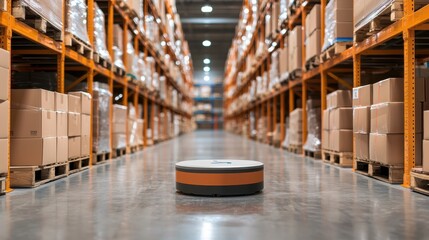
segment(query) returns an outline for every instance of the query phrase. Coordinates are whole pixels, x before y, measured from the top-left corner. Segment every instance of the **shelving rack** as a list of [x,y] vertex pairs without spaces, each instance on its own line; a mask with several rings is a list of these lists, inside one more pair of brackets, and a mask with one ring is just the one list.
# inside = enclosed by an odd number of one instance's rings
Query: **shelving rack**
[[[281,140],[284,140],[284,121],[287,109],[285,102],[289,102],[289,112],[295,108],[294,99],[298,96],[302,101],[302,118],[306,120],[306,101],[309,89],[320,92],[322,109],[326,109],[326,96],[329,91],[337,90],[329,87],[329,83],[336,82],[348,88],[352,87],[338,75],[351,75],[353,79],[353,88],[362,85],[361,71],[378,67],[382,64],[389,64],[382,60],[388,58],[392,60],[391,66],[404,66],[404,110],[405,126],[404,145],[405,149],[403,187],[410,187],[411,175],[411,170],[415,165],[416,138],[415,133],[415,79],[416,71],[415,66],[424,62],[429,55],[424,45],[424,39],[428,32],[429,12],[429,4],[415,11],[414,0],[403,0],[404,16],[361,42],[354,42],[352,47],[309,71],[303,73],[301,78],[291,81],[255,102],[249,104],[245,107],[225,116],[226,122],[243,122],[247,119],[251,111],[255,111],[256,115],[261,114],[267,115],[269,124],[277,113],[271,110],[275,106],[280,105]],[[301,24],[305,28],[305,19],[310,9],[307,4],[315,1],[303,0],[298,0],[298,9],[282,25],[274,42],[271,46],[275,49],[281,46],[280,42],[296,24]],[[273,0],[261,1],[258,19],[258,23],[249,48],[240,60],[235,63],[230,61],[230,64],[236,64],[236,69],[243,70],[243,60],[251,50],[256,37],[264,37],[264,21],[267,11],[272,6]],[[232,97],[225,100],[225,110],[229,107],[232,102],[245,92],[251,82],[251,78],[245,79],[240,86],[236,86],[237,72],[231,72],[231,66],[227,66],[225,76],[227,80],[232,73],[232,81],[225,84],[225,92],[234,86],[236,89]],[[267,51],[262,59],[253,66],[252,71],[258,72],[266,71],[271,53]],[[324,40],[324,19],[327,0],[321,0],[321,40]],[[306,121],[303,121],[303,142],[305,142],[307,129]],[[303,42],[302,50],[305,57],[305,46]],[[272,131],[272,125],[268,124],[268,131]],[[305,65],[305,60],[303,60],[303,70]]]
[[195,106],[199,103],[205,103],[210,104],[212,110],[194,110],[194,116],[202,114],[210,119],[200,120],[196,119],[198,129],[212,129],[214,130],[223,129],[223,112],[222,108],[223,96],[213,96],[214,93],[222,94],[223,88],[223,83],[195,83],[194,86],[195,88],[202,87],[210,87],[210,97],[200,97],[198,96],[194,97]]
[[[57,92],[64,93],[80,83],[86,83],[88,92],[92,94],[94,81],[108,83],[111,92],[123,94],[119,103],[126,106],[131,102],[138,111],[138,104],[142,104],[144,124],[143,130],[144,146],[148,146],[147,129],[153,125],[154,118],[161,112],[169,112],[180,115],[185,121],[190,122],[192,117],[191,112],[175,107],[163,101],[155,94],[132,82],[128,81],[126,77],[115,74],[112,67],[104,67],[93,61],[92,57],[86,57],[65,46],[65,42],[57,41],[12,16],[12,0],[1,0],[0,5],[4,8],[0,12],[0,47],[11,52],[12,57],[11,61],[12,71],[23,71],[44,70],[57,72]],[[184,83],[182,87],[171,76],[163,55],[161,55],[155,46],[155,43],[150,41],[144,33],[140,32],[130,12],[121,7],[125,2],[121,0],[87,0],[88,12],[88,33],[91,46],[94,41],[94,3],[98,4],[105,14],[107,38],[107,48],[111,56],[113,56],[113,24],[120,24],[124,30],[123,38],[124,46],[127,42],[127,34],[129,29],[133,34],[135,49],[144,50],[145,57],[151,56],[155,59],[157,72],[167,77],[167,85],[172,87],[182,94],[182,99],[192,106],[193,102],[192,93],[193,84],[192,75],[192,61],[187,69],[180,62],[173,49],[171,41],[168,36],[165,24],[161,19],[159,12],[152,0],[144,0],[144,16],[151,14],[156,18],[161,35],[166,43],[164,47],[164,52],[169,54],[179,67]],[[177,16],[175,10],[168,0],[160,0],[165,2],[165,11],[173,16]],[[65,83],[65,72],[69,72],[78,77],[76,81],[70,84]],[[14,61],[30,56],[32,60],[23,65],[15,66]],[[10,191],[10,179],[7,179],[6,188]],[[46,64],[38,64],[36,59],[42,59]],[[127,152],[130,152],[129,142],[127,138]],[[89,146],[92,152],[92,133]],[[165,128],[166,124],[159,123],[160,128]],[[125,53],[123,59],[124,64],[127,64]],[[63,23],[66,14],[63,7]],[[113,109],[113,99],[110,103],[110,109]],[[181,39],[174,32],[176,39]],[[110,114],[110,122],[112,122],[112,114]],[[92,116],[91,118],[91,134],[92,132]],[[66,1],[62,0],[64,7]],[[9,150],[10,148],[10,135],[9,137]],[[10,165],[10,153],[9,155],[9,167]],[[110,142],[112,143],[112,136]]]

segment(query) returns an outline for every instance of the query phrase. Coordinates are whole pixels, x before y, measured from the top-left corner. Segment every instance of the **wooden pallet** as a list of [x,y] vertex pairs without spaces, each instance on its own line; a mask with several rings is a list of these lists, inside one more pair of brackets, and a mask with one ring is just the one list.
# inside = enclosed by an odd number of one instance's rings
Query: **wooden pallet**
[[327,163],[341,167],[346,168],[353,167],[353,153],[351,152],[339,152],[328,150],[322,150],[322,160],[326,163]]
[[[404,16],[403,0],[395,0],[389,5],[384,8],[379,10],[378,14],[370,21],[362,25],[359,29],[355,30],[354,35],[354,42],[361,42],[368,37],[376,34],[386,27],[399,20]],[[417,10],[424,6],[427,3],[419,3],[415,2],[414,5],[414,9]]]
[[400,184],[403,182],[404,166],[392,166],[366,160],[355,159],[356,163],[356,172],[388,183],[395,184]]
[[138,145],[130,147],[130,152],[133,153],[140,151],[144,150],[143,149],[143,145]]
[[2,173],[4,174],[0,174],[0,196],[3,195],[7,194],[6,193],[6,183],[7,173]]
[[310,157],[316,159],[321,159],[321,151],[314,151],[304,150],[304,154],[306,157]]
[[59,164],[54,164],[47,166],[18,166],[10,167],[10,179],[11,187],[18,188],[30,188],[37,187],[43,184],[62,178],[67,176],[69,172],[67,163],[57,163]]
[[84,56],[89,59],[93,59],[93,50],[91,46],[79,39],[71,33],[66,32],[64,35],[65,42],[64,40],[64,42],[66,46],[75,50],[80,54]]
[[93,153],[92,161],[92,165],[96,165],[106,163],[110,158],[110,152],[104,152],[100,153]]
[[112,66],[114,74],[121,77],[124,77],[126,73],[125,70],[113,64],[113,68]]
[[320,60],[319,56],[314,56],[307,61],[306,62],[305,66],[305,70],[308,71],[317,67],[320,65]]
[[113,149],[112,158],[117,158],[122,156],[126,154],[126,148],[121,148],[119,149]]
[[73,174],[84,170],[89,169],[90,164],[90,160],[89,156],[83,156],[85,157],[81,157],[68,160],[69,174]]
[[297,145],[289,144],[288,148],[287,146],[286,149],[287,151],[293,153],[298,154],[302,154],[302,145]]
[[353,45],[353,42],[349,41],[351,42],[337,42],[335,43],[326,50],[322,52],[319,58],[319,62],[321,63],[325,62],[339,54],[340,54],[349,48]]
[[[23,22],[37,30],[42,33],[52,38],[57,41],[63,41],[62,29],[58,29],[42,16],[40,14],[37,10],[33,10],[30,6],[28,6],[20,0],[13,1],[12,14],[15,18]],[[0,4],[3,5],[7,1],[2,1]]]
[[110,60],[107,60],[101,57],[99,53],[94,52],[93,54],[93,58],[94,62],[103,67],[107,69],[111,69],[112,68],[112,64],[111,64]]
[[411,189],[416,192],[423,193],[421,194],[429,195],[429,174],[428,172],[424,172],[422,168],[413,168],[411,174]]

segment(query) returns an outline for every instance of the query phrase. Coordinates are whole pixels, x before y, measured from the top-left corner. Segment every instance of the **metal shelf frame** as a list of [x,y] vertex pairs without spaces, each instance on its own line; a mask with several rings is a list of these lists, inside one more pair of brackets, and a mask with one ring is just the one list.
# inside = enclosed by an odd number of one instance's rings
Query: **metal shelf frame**
[[[65,93],[81,82],[86,82],[88,92],[92,95],[95,78],[102,78],[104,82],[108,83],[111,92],[118,91],[122,92],[123,96],[120,103],[125,106],[132,103],[138,112],[138,104],[142,104],[144,124],[143,130],[144,142],[144,147],[148,146],[147,129],[152,126],[155,115],[159,116],[159,112],[179,114],[187,121],[191,121],[192,114],[163,101],[159,97],[140,86],[128,81],[127,77],[122,77],[115,74],[112,67],[106,68],[94,62],[92,58],[88,58],[65,46],[64,42],[56,41],[12,16],[12,0],[3,0],[7,8],[0,11],[0,47],[11,52],[12,57],[18,55],[36,55],[51,56],[57,59],[52,66],[52,70],[57,72],[57,92]],[[136,50],[143,49],[146,57],[151,56],[155,59],[157,72],[167,77],[167,85],[172,87],[182,94],[183,100],[193,105],[192,91],[193,83],[192,74],[187,74],[182,64],[178,65],[186,87],[179,86],[176,81],[172,78],[164,59],[161,54],[157,52],[155,45],[140,32],[132,20],[132,16],[120,7],[122,0],[87,0],[88,12],[88,33],[91,46],[94,41],[94,2],[104,4],[104,11],[106,22],[107,40],[106,44],[111,57],[113,54],[113,25],[117,23],[117,15],[121,16],[120,23],[124,31],[123,40],[125,46],[127,42],[127,37],[128,30],[134,33],[133,38]],[[160,34],[167,43],[163,50],[171,55],[174,61],[179,60],[171,46],[164,21],[157,21],[160,28]],[[35,49],[15,49],[13,43],[15,34],[34,44]],[[144,15],[152,14],[159,19],[159,11],[151,0],[144,0]],[[67,87],[65,81],[65,71],[82,72],[82,76]],[[166,10],[171,16],[175,14],[169,0],[164,0],[166,4]],[[6,183],[6,190],[11,192],[10,186],[10,171]],[[127,136],[127,152],[130,152],[129,141]],[[90,148],[92,152],[92,135],[90,133]],[[124,53],[122,61],[126,64],[127,57]],[[66,15],[65,8],[63,8],[63,23]],[[158,124],[165,129],[167,122]],[[113,108],[113,99],[110,104],[111,113]],[[10,136],[7,144],[10,150]],[[191,68],[188,72],[192,72],[192,62],[190,62]],[[62,32],[63,38],[65,28],[63,26]],[[92,154],[90,154],[90,163],[92,163]],[[11,58],[11,65],[13,71],[13,62]],[[92,134],[92,118],[91,118],[91,130]],[[62,0],[64,7],[66,1]],[[128,133],[128,120],[126,126]],[[9,167],[10,165],[10,152],[9,154]],[[112,121],[112,113],[109,120]]]
[[[242,122],[249,118],[249,113],[253,111],[256,119],[262,114],[266,115],[263,110],[267,110],[272,116],[267,116],[269,121],[277,115],[276,110],[279,105],[281,115],[280,119],[282,135],[281,142],[284,138],[284,121],[287,101],[289,105],[289,112],[295,108],[295,101],[297,97],[302,99],[303,119],[306,119],[305,101],[308,95],[309,83],[319,83],[319,89],[312,89],[320,92],[322,109],[326,109],[326,94],[337,89],[329,89],[328,83],[334,81],[344,85],[349,88],[361,86],[361,72],[366,66],[362,59],[366,56],[377,56],[396,55],[403,56],[404,76],[404,148],[405,152],[404,163],[404,172],[403,187],[410,187],[411,177],[410,178],[411,169],[415,167],[416,147],[415,124],[415,67],[418,62],[415,54],[429,56],[427,49],[416,49],[416,31],[429,31],[429,4],[417,10],[414,9],[414,0],[404,0],[404,16],[368,38],[361,42],[354,42],[352,47],[338,55],[322,63],[317,67],[303,72],[302,78],[292,81],[274,90],[264,97],[253,102],[233,113],[225,116],[225,122],[234,121]],[[276,39],[282,39],[295,25],[300,24],[305,28],[305,17],[309,11],[308,7],[302,7],[301,3],[295,14],[283,23]],[[244,79],[242,85],[236,86],[236,74],[232,82],[225,85],[225,92],[235,85],[235,91],[231,98],[226,99],[224,106],[226,111],[232,102],[245,92],[250,85],[251,77]],[[272,52],[266,52],[262,60],[257,63],[251,70],[251,75],[266,71],[270,56]],[[403,38],[402,49],[389,49],[377,48],[396,38]],[[324,32],[324,18],[327,0],[321,0],[321,40],[323,46]],[[336,76],[335,72],[346,72],[353,77],[353,83],[349,83]],[[263,28],[264,21],[258,21],[257,30],[254,34],[254,39],[259,34],[263,35],[265,31],[257,31]],[[303,120],[303,143],[305,141],[307,126]],[[243,60],[236,62],[236,70],[242,70]],[[229,77],[231,67],[228,65],[225,77]],[[263,3],[270,7],[273,0]],[[273,131],[272,125],[268,124],[268,131]],[[258,18],[264,19],[265,10]],[[305,56],[305,46],[303,42],[303,56]],[[303,60],[303,70],[305,65],[305,60]],[[277,48],[283,44],[277,44]],[[247,51],[242,58],[246,57]]]

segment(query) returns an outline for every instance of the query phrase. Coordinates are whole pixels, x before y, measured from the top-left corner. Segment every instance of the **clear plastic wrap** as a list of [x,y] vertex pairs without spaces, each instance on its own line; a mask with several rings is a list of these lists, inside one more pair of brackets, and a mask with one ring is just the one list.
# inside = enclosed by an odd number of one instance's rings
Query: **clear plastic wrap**
[[302,110],[301,108],[297,108],[290,113],[289,118],[289,132],[288,130],[289,143],[290,145],[301,146],[302,144]]
[[285,124],[285,128],[286,132],[285,133],[285,138],[282,143],[282,145],[281,143],[282,148],[288,148],[290,145],[289,128],[290,130],[289,125],[289,117],[286,117]]
[[29,7],[30,9],[38,14],[58,30],[62,30],[63,26],[62,16],[63,2],[64,1],[41,0],[19,0],[13,2],[13,6],[16,7]]
[[111,148],[110,143],[110,102],[113,94],[109,91],[109,87],[107,84],[96,82],[94,82],[93,96],[92,100],[93,108],[93,147],[92,151],[95,153],[110,152]]
[[94,12],[95,16],[94,21],[94,49],[99,55],[102,58],[110,61],[111,59],[110,55],[107,49],[106,42],[105,20],[104,14],[102,10],[98,7],[97,3],[94,3]]
[[272,53],[271,58],[270,79],[269,90],[273,89],[276,84],[279,83],[279,51],[276,51]]
[[[337,17],[335,9],[336,3],[338,1],[345,1],[350,2],[353,0],[330,0],[327,5],[326,7],[325,14],[325,32],[324,43],[322,49],[322,51],[324,51],[335,43],[340,42],[349,42],[353,41],[353,33],[352,29],[349,29],[349,34],[351,36],[345,36],[348,35],[348,34],[341,36],[337,36],[338,33],[336,29],[337,28],[339,23],[336,18]],[[349,15],[350,19],[346,22],[350,23],[350,27],[352,28],[353,24],[353,17]],[[349,6],[353,6],[351,2]]]
[[307,102],[307,139],[305,144],[304,145],[304,149],[308,151],[316,152],[321,150],[321,114],[320,101],[315,101],[311,99],[310,98]]
[[85,0],[67,0],[67,13],[66,32],[73,34],[74,36],[78,38],[86,44],[90,45],[88,34],[87,25],[87,6]]

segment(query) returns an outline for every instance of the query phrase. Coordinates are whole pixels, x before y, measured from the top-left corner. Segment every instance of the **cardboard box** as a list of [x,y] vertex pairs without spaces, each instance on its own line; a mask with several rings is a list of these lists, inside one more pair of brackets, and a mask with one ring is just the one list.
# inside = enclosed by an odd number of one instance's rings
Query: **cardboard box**
[[352,40],[353,38],[353,22],[336,22],[336,23],[333,29],[332,35],[333,39],[337,39],[341,38],[344,39],[348,39]]
[[306,40],[306,61],[308,61],[312,58],[316,56],[318,57],[320,55],[321,51],[321,30],[319,29],[317,30],[315,30]]
[[322,128],[324,130],[329,130],[330,128],[330,111],[329,109],[325,109],[324,111],[323,109],[323,113]]
[[81,134],[81,114],[77,113],[69,112],[68,115],[68,135],[69,137],[80,136]]
[[88,135],[82,135],[81,138],[81,155],[82,157],[87,156],[89,156],[90,152],[90,136]]
[[330,135],[330,131],[328,130],[323,130],[322,133],[322,140],[321,145],[322,143],[322,149],[325,150],[330,150],[330,145],[329,141]]
[[[320,31],[321,25],[321,9],[320,4],[315,4],[317,5],[314,5],[310,12],[307,16],[306,21],[306,28],[305,26],[306,37],[309,37],[314,31],[319,29]],[[319,39],[319,45],[320,43],[320,37]]]
[[0,101],[2,101],[9,100],[9,96],[10,82],[11,81],[10,74],[10,69],[0,67]]
[[0,49],[0,67],[8,69],[10,69],[11,61],[11,56],[9,51],[2,49]]
[[57,137],[57,128],[56,130],[57,122],[57,117],[56,112],[53,111],[43,110],[17,109],[11,109],[11,129],[10,134],[12,138],[36,138]]
[[68,157],[69,159],[78,158],[81,156],[81,137],[69,137],[68,140]]
[[302,26],[297,26],[291,31],[290,31],[288,40],[289,42],[289,46],[288,50],[289,55],[288,60],[289,58],[289,71],[293,71],[302,68]]
[[390,102],[386,103],[382,103],[371,106],[371,132],[374,133],[386,134],[391,133],[404,133],[404,104],[401,102]]
[[125,123],[127,119],[127,107],[122,105],[114,104],[113,107],[113,122],[116,123]]
[[11,89],[11,108],[18,109],[39,109],[55,111],[55,96],[54,92],[42,89]]
[[[329,1],[329,4],[332,4],[332,6],[334,9],[336,8],[353,9],[353,1],[351,0],[333,0]],[[350,17],[352,17],[351,15]]]
[[423,152],[423,158],[422,163],[423,167],[423,171],[428,172],[429,172],[429,140],[423,140],[422,144],[423,144],[422,148]]
[[113,124],[112,122],[113,133],[121,133],[125,134],[126,132],[126,123],[118,123],[114,122]]
[[330,139],[329,137],[330,150],[340,152],[353,152],[353,131],[351,130],[330,130]]
[[369,134],[354,133],[355,141],[355,154],[357,159],[364,160],[369,160]]
[[387,102],[403,102],[404,100],[404,79],[402,78],[390,78],[373,84],[373,104],[375,104]]
[[370,126],[371,119],[370,110],[370,106],[363,106],[361,107],[354,107],[353,110],[353,131],[356,133],[369,133],[371,124]]
[[384,164],[388,165],[399,166],[403,166],[404,162],[404,134],[386,134],[370,133],[370,160]]
[[42,166],[50,164],[56,163],[57,153],[56,151],[57,147],[57,142],[56,137],[50,137],[46,138],[21,138],[11,139],[11,150],[10,154],[11,166]]
[[63,163],[68,161],[68,137],[66,136],[60,136],[62,137],[57,137],[57,153],[56,162],[59,163]]
[[55,111],[68,112],[68,96],[67,94],[63,94],[61,93],[55,92]]
[[114,133],[113,136],[113,140],[112,145],[113,149],[118,149],[125,148],[126,146],[126,134]]
[[67,137],[68,135],[68,113],[66,112],[56,112],[57,118],[56,125],[57,123],[57,136],[60,137]]
[[91,117],[89,115],[81,114],[81,134],[79,135],[83,136],[86,135],[90,135],[91,131],[90,127],[91,125]]
[[68,94],[68,112],[75,113],[79,113],[80,115],[82,108],[81,110],[81,105],[79,96]]
[[332,19],[337,22],[345,22],[352,23],[353,21],[353,9],[351,8],[336,8],[329,14],[333,14]]
[[353,103],[353,107],[360,106],[368,106],[372,105],[372,85],[369,84],[364,86],[353,88],[353,95],[352,93],[353,100],[352,105]]
[[86,92],[83,92],[79,91],[81,92],[70,92],[69,94],[71,95],[78,96],[80,100],[80,109],[81,109],[80,113],[90,115],[91,113],[91,104],[92,106],[91,100],[92,98],[90,94]]
[[9,154],[8,151],[8,139],[0,139],[0,173],[7,173],[8,171],[8,164],[9,166],[8,159]]
[[331,110],[330,117],[330,129],[332,130],[336,130],[343,129],[352,130],[353,128],[353,109],[351,108],[346,108],[340,107],[342,108],[336,108]]
[[338,90],[334,92],[327,95],[327,106],[329,109],[343,107],[352,107],[351,91],[347,90]]
[[9,113],[10,115],[9,108],[9,101],[0,101],[0,138],[8,138],[9,136],[9,128],[10,118]]

